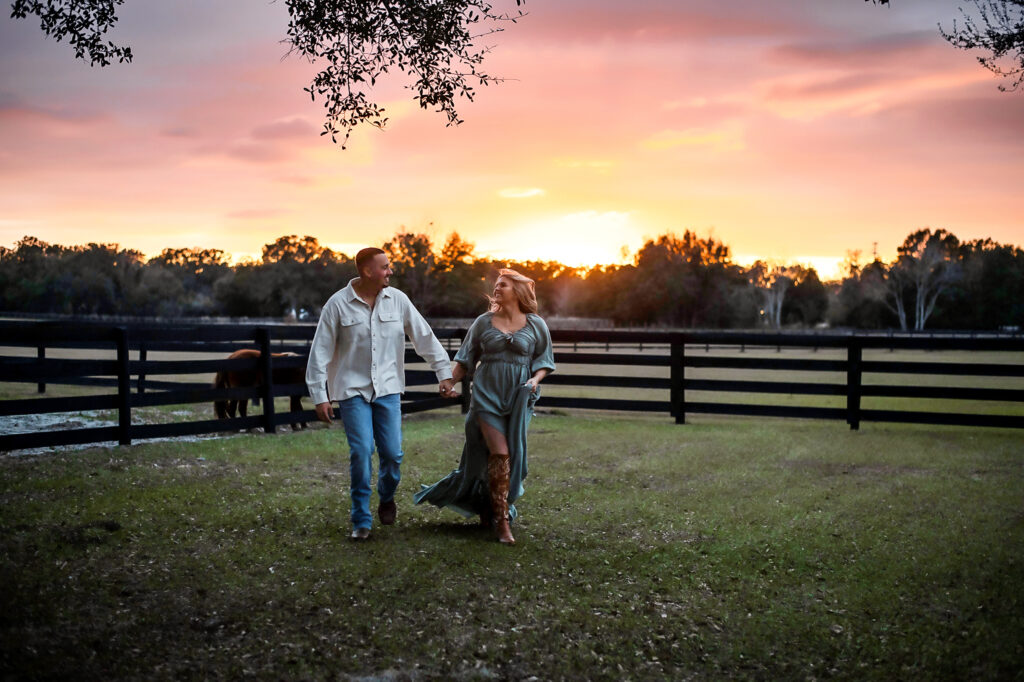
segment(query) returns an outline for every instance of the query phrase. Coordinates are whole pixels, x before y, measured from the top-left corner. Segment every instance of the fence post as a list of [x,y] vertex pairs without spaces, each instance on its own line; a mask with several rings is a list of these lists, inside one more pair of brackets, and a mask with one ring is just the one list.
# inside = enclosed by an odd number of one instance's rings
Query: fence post
[[129,369],[129,355],[128,332],[125,327],[118,327],[116,334],[117,356],[118,402],[118,429],[120,445],[131,445],[130,376]]
[[[146,376],[144,370],[140,369],[137,381],[137,392],[142,395],[145,391],[145,380]],[[140,363],[146,362],[147,358],[147,352],[145,340],[140,341],[139,358]]]
[[[37,351],[37,358],[42,366],[46,356],[46,351],[45,342],[40,341]],[[46,385],[45,381],[40,381],[37,385],[37,393],[45,393],[46,389]]]
[[860,416],[862,373],[862,340],[855,336],[849,337],[847,368],[847,422],[852,430],[859,430]]
[[264,427],[264,433],[276,433],[274,406],[272,364],[271,334],[269,328],[258,328],[257,333],[257,341],[260,347],[260,371],[262,375],[262,392]]
[[685,339],[671,342],[670,359],[670,393],[671,413],[675,418],[675,424],[685,424],[685,413],[686,409],[685,394]]

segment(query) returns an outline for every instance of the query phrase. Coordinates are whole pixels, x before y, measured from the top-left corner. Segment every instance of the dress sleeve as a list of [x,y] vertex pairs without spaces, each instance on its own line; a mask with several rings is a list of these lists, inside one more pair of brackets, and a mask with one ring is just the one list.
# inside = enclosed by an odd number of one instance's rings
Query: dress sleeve
[[537,339],[531,364],[531,375],[542,369],[546,369],[550,372],[555,372],[555,365],[553,357],[553,348],[550,333],[546,324],[541,317],[534,315],[530,315],[528,319],[531,323]]
[[472,371],[475,367],[481,355],[480,344],[480,335],[483,328],[484,321],[484,317],[482,314],[471,324],[463,341],[453,360],[459,363],[466,367],[467,371]]

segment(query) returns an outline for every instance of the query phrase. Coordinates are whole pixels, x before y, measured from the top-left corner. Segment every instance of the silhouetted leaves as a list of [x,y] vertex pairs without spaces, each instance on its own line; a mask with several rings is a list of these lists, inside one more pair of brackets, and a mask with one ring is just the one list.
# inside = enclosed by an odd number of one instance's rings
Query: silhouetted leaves
[[[950,31],[940,27],[940,32],[948,42],[958,48],[968,50],[984,50],[986,54],[979,56],[978,61],[987,69],[1009,81],[1010,85],[1000,84],[999,89],[1005,91],[1017,90],[1024,80],[1024,0],[971,0],[974,7],[974,12],[959,6],[960,20],[954,19]],[[889,5],[891,0],[869,0],[876,4]]]
[[344,133],[343,147],[353,128],[364,123],[383,128],[387,122],[384,108],[370,98],[368,93],[380,78],[397,70],[412,80],[408,87],[421,107],[433,109],[447,116],[448,125],[461,123],[456,106],[457,97],[473,100],[475,84],[485,86],[497,80],[480,69],[489,48],[478,43],[482,38],[502,30],[500,23],[516,21],[523,13],[498,14],[486,0],[447,0],[443,2],[410,0],[286,0],[290,18],[287,33],[293,51],[315,63],[325,64],[306,89],[314,100],[320,97],[327,111],[323,134],[336,141],[339,134]]
[[[457,109],[458,98],[474,99],[474,87],[501,81],[481,70],[482,61],[491,48],[480,42],[525,15],[519,10],[508,13],[495,12],[487,0],[285,0],[289,14],[286,38],[292,52],[322,66],[306,90],[314,100],[321,98],[327,111],[323,134],[335,141],[343,133],[342,148],[354,127],[364,123],[380,128],[388,122],[384,108],[369,95],[378,80],[398,72],[408,77],[414,100],[423,107],[445,114],[449,125],[461,123]],[[125,0],[12,0],[12,17],[25,18],[31,14],[40,18],[43,33],[60,41],[67,37],[78,58],[106,67],[114,59],[131,62],[132,49],[104,42],[103,36],[117,22],[116,9]]]
[[40,18],[40,27],[46,35],[52,37],[59,42],[67,38],[78,59],[88,60],[91,65],[108,66],[114,58],[119,62],[131,62],[133,54],[130,47],[116,45],[103,39],[104,34],[117,22],[116,7],[123,4],[123,0],[13,0],[11,18],[25,19],[31,14]]

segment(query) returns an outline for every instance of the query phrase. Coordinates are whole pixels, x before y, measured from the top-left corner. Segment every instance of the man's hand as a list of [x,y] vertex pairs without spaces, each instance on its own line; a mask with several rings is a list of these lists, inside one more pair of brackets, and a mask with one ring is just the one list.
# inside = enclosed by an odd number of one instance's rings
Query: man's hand
[[332,419],[331,415],[333,411],[330,402],[324,402],[316,405],[315,408],[318,420],[330,424],[332,423]]
[[458,393],[454,389],[454,380],[449,378],[441,381],[439,384],[439,391],[441,396],[451,398],[458,397]]

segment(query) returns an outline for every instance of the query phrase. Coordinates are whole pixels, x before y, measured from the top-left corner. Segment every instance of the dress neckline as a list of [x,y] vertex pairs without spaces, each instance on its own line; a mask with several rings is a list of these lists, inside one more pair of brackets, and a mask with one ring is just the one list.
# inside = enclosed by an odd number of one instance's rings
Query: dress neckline
[[529,320],[522,326],[515,330],[510,332],[506,332],[497,327],[493,324],[493,320],[494,314],[492,313],[490,318],[488,318],[488,322],[492,329],[503,335],[508,336],[513,336],[517,333],[526,329],[529,325]]

